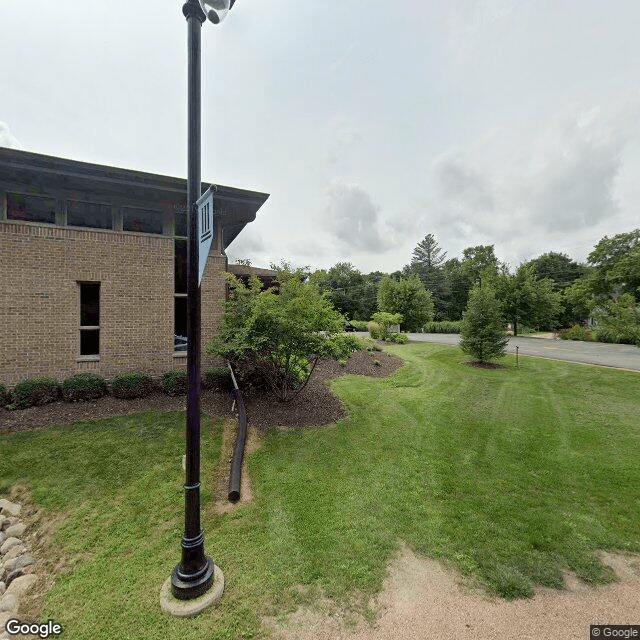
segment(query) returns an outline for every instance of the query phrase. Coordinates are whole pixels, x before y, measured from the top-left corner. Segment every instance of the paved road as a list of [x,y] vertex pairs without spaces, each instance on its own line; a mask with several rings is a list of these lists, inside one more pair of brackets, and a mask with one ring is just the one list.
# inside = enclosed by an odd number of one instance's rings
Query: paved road
[[[633,345],[608,344],[593,342],[569,341],[539,338],[519,337],[510,337],[507,349],[508,353],[516,353],[516,346],[520,355],[542,357],[564,361],[613,367],[640,371],[640,348]],[[425,334],[411,333],[407,335],[411,341],[421,341],[452,345],[458,345],[460,337],[458,334]]]

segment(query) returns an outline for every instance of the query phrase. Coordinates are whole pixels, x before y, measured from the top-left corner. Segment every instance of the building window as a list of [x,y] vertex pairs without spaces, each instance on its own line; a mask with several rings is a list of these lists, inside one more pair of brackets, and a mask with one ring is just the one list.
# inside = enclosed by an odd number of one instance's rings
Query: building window
[[67,225],[103,229],[113,229],[111,210],[109,205],[77,201],[67,201]]
[[186,354],[187,328],[187,299],[186,294],[177,294],[174,298],[174,351],[184,351]]
[[100,321],[100,283],[92,282],[80,282],[80,356],[98,356],[100,351],[99,347]]
[[55,224],[56,220],[56,203],[54,198],[43,196],[30,195],[14,193],[7,193],[7,219],[42,223]]
[[160,212],[141,209],[129,208],[123,208],[123,231],[130,231],[157,234],[163,234],[163,214]]
[[188,236],[187,221],[187,210],[175,210],[174,213],[174,235],[179,236]]
[[181,239],[175,239],[174,243],[175,251],[174,286],[175,284],[174,293],[187,294],[187,240]]

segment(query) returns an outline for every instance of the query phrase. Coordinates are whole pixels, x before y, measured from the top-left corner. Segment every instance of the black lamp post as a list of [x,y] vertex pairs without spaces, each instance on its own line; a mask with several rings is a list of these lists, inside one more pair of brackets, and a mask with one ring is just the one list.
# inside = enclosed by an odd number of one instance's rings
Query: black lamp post
[[200,523],[200,408],[201,318],[201,297],[198,283],[199,251],[197,228],[197,201],[201,194],[201,31],[202,24],[208,17],[215,25],[223,19],[235,0],[187,0],[182,9],[188,24],[188,176],[187,185],[188,231],[189,235],[187,279],[187,372],[188,384],[186,434],[185,529],[181,544],[182,554],[180,563],[173,571],[171,577],[171,590],[174,597],[180,600],[191,600],[207,592],[213,583],[214,575],[214,562],[205,556],[203,535]]

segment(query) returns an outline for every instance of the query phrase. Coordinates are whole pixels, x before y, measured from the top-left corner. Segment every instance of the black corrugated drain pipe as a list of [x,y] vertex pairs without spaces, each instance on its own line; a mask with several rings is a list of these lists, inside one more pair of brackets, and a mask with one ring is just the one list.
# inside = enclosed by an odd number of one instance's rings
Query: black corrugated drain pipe
[[233,454],[231,461],[228,494],[228,498],[230,502],[237,502],[240,498],[241,475],[244,452],[247,430],[247,417],[242,395],[238,387],[231,365],[228,363],[234,387],[233,394],[238,407],[238,427],[235,440]]

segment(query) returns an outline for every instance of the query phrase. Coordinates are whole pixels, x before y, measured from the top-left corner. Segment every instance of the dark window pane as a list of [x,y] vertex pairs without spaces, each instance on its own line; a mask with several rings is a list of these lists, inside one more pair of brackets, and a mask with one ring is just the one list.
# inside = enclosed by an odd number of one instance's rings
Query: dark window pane
[[55,224],[55,210],[56,206],[55,199],[48,197],[11,193],[7,193],[7,218],[10,220],[19,220]]
[[111,207],[107,205],[86,202],[74,201],[67,202],[67,224],[71,226],[75,226],[105,229],[113,229],[112,224]]
[[81,330],[80,335],[80,356],[89,355],[99,355],[99,330]]
[[175,293],[187,293],[187,240],[175,239],[175,269],[174,273],[175,287]]
[[184,343],[184,350],[186,350],[187,322],[187,297],[176,297],[174,305],[174,333],[176,337],[176,345]]
[[98,326],[100,317],[100,283],[80,283],[80,301],[81,311],[80,326]]
[[186,209],[182,211],[174,211],[174,235],[179,236],[188,236],[187,223],[187,214]]
[[157,234],[162,234],[162,220],[163,216],[161,212],[129,208],[123,209],[123,230]]

